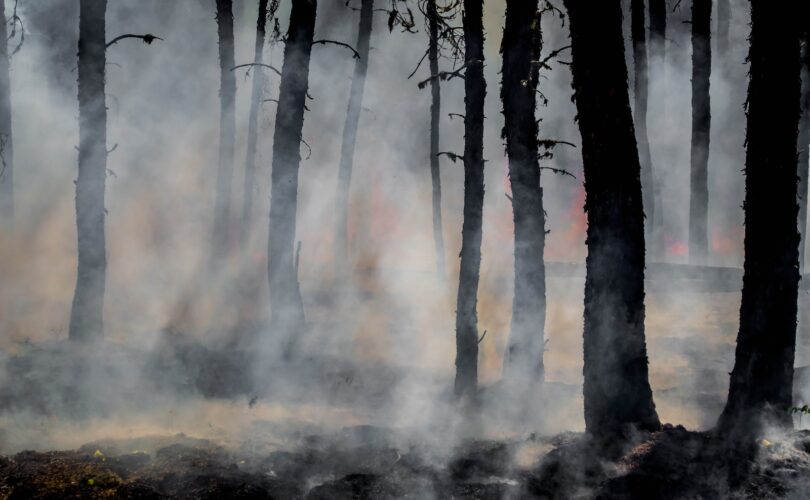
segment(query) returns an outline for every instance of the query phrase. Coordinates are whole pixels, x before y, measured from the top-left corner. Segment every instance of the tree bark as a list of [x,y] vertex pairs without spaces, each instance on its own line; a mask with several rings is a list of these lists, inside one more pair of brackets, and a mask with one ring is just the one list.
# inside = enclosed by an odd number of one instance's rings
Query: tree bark
[[105,16],[107,0],[80,0],[80,11],[78,59],[79,144],[78,177],[76,183],[76,205],[78,248],[78,272],[69,325],[69,339],[79,341],[96,341],[103,337],[103,309],[106,273],[105,212],[105,183],[107,172],[106,126],[107,118],[105,94],[106,38]]
[[799,190],[798,196],[800,209],[799,216],[799,227],[801,238],[799,254],[800,262],[800,270],[804,271],[807,232],[808,178],[810,174],[810,44],[810,21],[803,31],[802,37],[801,90],[801,112],[798,148],[799,152],[798,160]]
[[653,184],[652,163],[647,130],[647,122],[649,91],[649,74],[645,0],[631,0],[631,32],[634,60],[634,102],[634,116],[641,168],[641,178],[645,219],[645,237],[650,238],[652,231],[652,226],[655,215],[655,189]]
[[739,332],[727,403],[718,423],[718,429],[729,436],[733,442],[750,442],[768,425],[792,428],[792,418],[787,411],[792,402],[793,373],[797,318],[799,248],[796,159],[800,101],[799,28],[800,10],[797,3],[785,3],[777,10],[766,0],[751,0],[750,71],[747,109],[745,227],[745,258]]
[[271,330],[286,342],[286,355],[293,354],[296,336],[302,332],[304,321],[304,313],[299,284],[294,262],[294,244],[295,240],[300,149],[309,76],[309,66],[313,40],[317,6],[317,0],[293,0],[288,31],[285,46],[279,97],[274,133],[268,253],[268,272],[271,310]]
[[712,58],[711,51],[711,22],[712,0],[692,0],[692,123],[691,156],[689,242],[689,253],[691,264],[705,264],[709,254],[708,233],[708,164],[710,148],[711,115],[710,94],[710,82]]
[[[262,105],[262,99],[265,80],[265,69],[256,65],[253,69],[253,76],[248,131],[243,196],[243,204],[240,243],[243,249],[247,248],[252,233],[254,204],[253,200],[255,188],[256,166],[256,158],[259,124],[259,116]],[[254,55],[254,63],[258,65],[263,63],[264,46],[266,35],[266,28],[268,13],[268,0],[259,0],[258,14]]]
[[463,26],[465,45],[465,98],[464,197],[462,239],[456,317],[456,345],[457,349],[456,364],[455,391],[457,395],[472,396],[477,388],[478,366],[477,296],[480,274],[484,189],[484,164],[483,151],[484,105],[486,93],[486,84],[483,71],[484,55],[483,0],[464,0]]
[[349,196],[356,141],[365,84],[368,68],[368,61],[370,49],[370,40],[373,24],[373,0],[362,0],[361,5],[357,44],[356,49],[359,55],[355,60],[355,66],[350,93],[346,120],[344,126],[336,192],[336,216],[337,220],[335,238],[335,266],[336,276],[345,276],[348,272],[349,267],[348,244],[348,220]]
[[507,382],[525,388],[543,380],[544,323],[546,314],[544,249],[545,245],[545,217],[538,159],[538,123],[535,117],[539,67],[535,62],[540,60],[542,41],[541,20],[538,11],[538,1],[508,0],[506,8],[506,18],[502,47],[503,61],[501,98],[503,102],[505,120],[504,135],[508,157],[515,236],[514,290],[511,333],[504,359],[503,377]]
[[218,259],[227,255],[229,244],[230,212],[235,141],[235,112],[236,78],[232,69],[235,65],[234,32],[233,21],[232,0],[216,0],[216,18],[218,29],[220,69],[220,117],[219,152],[213,232],[212,259]]
[[627,70],[623,53],[622,14],[619,0],[588,1],[584,0],[565,0],[569,15],[572,44],[574,93],[582,142],[588,222],[584,322],[584,396],[586,431],[597,439],[611,441],[635,428],[654,430],[660,427],[649,383],[644,326],[644,278],[645,248],[640,166],[628,93]]
[[430,170],[432,186],[432,204],[434,244],[436,256],[437,273],[441,280],[445,278],[445,256],[441,204],[442,197],[439,153],[440,141],[441,85],[440,80],[437,76],[439,72],[438,62],[439,52],[438,44],[439,40],[439,23],[436,0],[427,0],[427,12],[429,28],[429,44],[428,53],[430,74],[432,78],[430,82],[431,90],[430,129]]
[[[10,73],[9,69],[10,65],[7,43],[8,36],[6,24],[4,21],[0,27],[0,44],[2,44],[0,52],[0,228],[12,229],[14,224],[14,194],[13,161],[13,144],[11,114]],[[5,6],[0,4],[0,20],[5,21]]]

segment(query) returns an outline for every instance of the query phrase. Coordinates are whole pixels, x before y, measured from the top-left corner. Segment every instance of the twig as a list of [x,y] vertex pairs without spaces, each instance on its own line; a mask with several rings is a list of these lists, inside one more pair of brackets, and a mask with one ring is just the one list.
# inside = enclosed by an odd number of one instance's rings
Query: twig
[[429,49],[425,51],[425,52],[412,72],[408,75],[407,79],[409,79],[413,77],[429,54]]
[[295,258],[294,265],[296,276],[298,275],[300,259],[300,255],[302,244],[303,243],[299,240],[297,243]]
[[124,39],[130,38],[134,38],[141,39],[145,44],[150,45],[156,40],[164,40],[157,36],[150,34],[141,35],[131,34],[125,34],[119,36],[115,38],[111,41],[107,43],[105,48],[109,48],[116,43]]
[[479,339],[477,343],[478,344],[480,344],[484,339],[487,333],[487,329],[486,331],[485,329],[482,335]]
[[553,172],[553,173],[571,177],[572,178],[576,180],[577,178],[575,175],[568,171],[564,169],[560,169],[552,167],[542,166],[541,165],[540,170],[548,170]]
[[328,44],[332,44],[340,46],[347,48],[353,52],[355,59],[360,59],[360,55],[351,45],[341,42],[332,40],[322,39],[320,40],[316,40],[312,42],[312,45],[321,44],[325,45]]
[[301,141],[307,148],[308,149],[308,153],[306,158],[304,159],[306,160],[310,159],[312,153],[312,149],[308,143],[302,138]]

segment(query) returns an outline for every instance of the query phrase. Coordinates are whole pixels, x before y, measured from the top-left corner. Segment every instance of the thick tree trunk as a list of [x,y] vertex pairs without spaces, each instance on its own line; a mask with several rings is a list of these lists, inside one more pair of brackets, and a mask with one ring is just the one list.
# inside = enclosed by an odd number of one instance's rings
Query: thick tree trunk
[[348,244],[348,220],[349,196],[356,141],[368,65],[370,42],[373,23],[373,0],[362,0],[361,5],[357,44],[356,49],[360,57],[355,60],[355,67],[352,82],[346,119],[344,126],[340,160],[338,173],[335,211],[337,220],[335,238],[335,268],[336,276],[345,276],[348,272],[349,267]]
[[515,231],[514,295],[510,337],[504,359],[503,377],[509,383],[516,383],[516,387],[529,387],[536,382],[542,382],[544,374],[543,354],[544,346],[544,326],[546,313],[544,249],[545,245],[545,221],[538,155],[538,123],[535,116],[539,66],[532,61],[539,61],[542,44],[541,18],[537,13],[538,1],[508,0],[504,33],[502,45],[503,61],[501,98],[503,102],[505,121],[504,135],[507,149]]
[[484,106],[486,87],[483,70],[484,58],[483,0],[464,0],[463,26],[465,45],[465,93],[464,202],[461,252],[456,317],[456,345],[457,349],[456,364],[455,393],[459,395],[473,395],[477,386],[478,358],[477,297],[480,273],[484,191],[484,163],[483,152]]
[[579,118],[585,175],[586,209],[588,218],[584,326],[584,393],[586,429],[593,437],[610,442],[633,428],[656,429],[659,425],[649,381],[644,326],[644,275],[645,255],[644,228],[639,159],[629,101],[626,64],[623,53],[622,18],[620,0],[587,1],[583,0],[566,0],[570,21],[572,44],[574,94]]
[[799,64],[799,3],[784,3],[778,10],[765,0],[752,0],[751,44],[749,53],[750,69],[747,115],[747,127],[744,270],[739,332],[727,404],[719,420],[718,429],[731,437],[733,441],[748,442],[768,425],[792,428],[792,418],[787,411],[792,402],[793,372],[797,317],[799,247],[797,191],[797,137],[800,101]]
[[431,78],[430,139],[430,170],[432,186],[432,204],[434,244],[437,262],[437,273],[441,280],[445,278],[445,256],[441,204],[442,197],[439,153],[440,131],[441,94],[440,80],[437,76],[439,71],[438,63],[439,51],[438,47],[439,37],[439,23],[436,0],[427,0],[427,12],[429,28],[429,44],[428,55]]
[[[0,27],[0,68],[0,228],[7,229],[13,228],[14,222],[14,190],[13,167],[13,148],[11,114],[10,77],[10,64],[7,45],[7,28],[4,21]],[[5,7],[0,1],[0,20],[5,21]]]
[[105,211],[105,181],[107,173],[106,125],[107,119],[105,96],[106,33],[105,19],[107,2],[103,0],[80,0],[78,59],[79,143],[78,177],[76,183],[76,205],[78,248],[78,270],[76,287],[72,305],[69,329],[70,340],[88,341],[101,339],[103,335],[103,323],[102,319],[106,274]]
[[271,328],[275,335],[287,342],[287,355],[292,353],[297,335],[301,333],[304,323],[304,313],[299,284],[294,262],[294,244],[295,240],[300,149],[309,76],[309,68],[314,32],[317,4],[317,0],[293,0],[284,54],[278,106],[274,134],[269,227],[268,268],[271,314]]
[[235,142],[235,112],[236,78],[232,70],[235,65],[232,0],[216,0],[216,18],[218,29],[220,69],[220,117],[219,152],[213,232],[212,258],[219,259],[228,253],[232,183]]
[[[667,95],[666,47],[667,23],[667,0],[649,0],[650,43],[649,47],[650,71],[648,81],[652,81],[656,84],[650,86],[654,98],[661,101],[660,106],[665,110]],[[656,175],[655,162],[651,162],[651,172],[653,188],[653,212],[650,218],[650,228],[647,241],[649,251],[653,259],[659,259],[664,252],[663,235],[663,213],[661,184],[657,181],[661,177]],[[660,157],[657,165],[659,172],[662,167]]]
[[645,235],[649,239],[652,233],[652,226],[655,215],[655,188],[653,184],[652,163],[647,130],[647,123],[649,88],[647,34],[645,0],[631,0],[631,35],[633,48],[635,77],[634,82],[634,119],[641,166],[641,178],[645,219]]
[[710,146],[711,112],[710,100],[711,52],[711,22],[712,0],[693,0],[692,9],[692,112],[691,163],[690,193],[689,250],[690,261],[694,264],[705,264],[709,252],[708,235],[708,165]]
[[808,179],[810,172],[810,21],[806,21],[807,27],[803,32],[801,76],[802,82],[801,113],[799,139],[798,173],[800,178],[798,199],[800,208],[799,217],[799,227],[801,238],[799,255],[800,261],[800,269],[804,272],[805,255],[807,246],[806,239],[807,233]]
[[[259,124],[259,116],[262,104],[262,99],[265,80],[265,69],[256,65],[253,69],[253,77],[248,130],[243,196],[243,204],[240,243],[243,249],[247,248],[252,233],[254,204],[253,199],[256,186],[256,158]],[[268,0],[259,0],[258,17],[254,53],[254,64],[263,64],[263,59],[268,11]]]

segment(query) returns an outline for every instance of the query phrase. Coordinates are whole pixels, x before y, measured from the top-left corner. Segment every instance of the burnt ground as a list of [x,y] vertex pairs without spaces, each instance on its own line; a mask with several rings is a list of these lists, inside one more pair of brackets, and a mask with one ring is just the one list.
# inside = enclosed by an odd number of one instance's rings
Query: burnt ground
[[[459,446],[440,462],[414,448],[395,448],[391,430],[364,426],[344,429],[335,435],[302,437],[296,449],[253,456],[227,450],[208,440],[190,438],[182,435],[89,443],[74,451],[42,452],[26,451],[0,459],[0,498],[278,498],[282,499],[437,498],[497,499],[508,498],[673,498],[805,498],[810,489],[810,434],[797,433],[778,441],[759,442],[757,456],[743,463],[726,454],[711,435],[669,426],[661,432],[641,437],[613,462],[597,461],[580,434],[565,434],[549,439],[529,438],[513,441],[472,441]],[[522,466],[518,457],[524,446],[548,446],[550,450],[536,465]],[[745,474],[734,479],[741,466]]]

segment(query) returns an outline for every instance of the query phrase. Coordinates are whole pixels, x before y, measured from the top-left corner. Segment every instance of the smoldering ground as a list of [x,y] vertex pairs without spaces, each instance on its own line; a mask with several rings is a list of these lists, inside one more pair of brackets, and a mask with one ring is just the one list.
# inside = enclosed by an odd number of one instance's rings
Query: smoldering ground
[[[270,331],[251,332],[258,344],[243,344],[236,276],[243,257],[260,277],[265,274],[274,102],[264,102],[260,115],[256,217],[248,247],[215,270],[205,268],[214,206],[219,108],[217,43],[213,1],[109,2],[107,34],[153,33],[164,39],[146,47],[136,40],[115,45],[108,54],[107,85],[109,168],[107,193],[108,269],[104,344],[76,347],[65,340],[76,261],[73,201],[76,170],[76,58],[78,8],[73,1],[21,2],[27,32],[24,46],[12,59],[17,207],[15,229],[0,236],[0,408],[0,454],[37,450],[0,461],[0,477],[37,489],[38,464],[49,463],[66,492],[89,495],[99,487],[125,495],[231,495],[275,491],[281,496],[519,497],[526,494],[623,492],[634,464],[584,464],[555,486],[544,471],[578,444],[574,432],[582,432],[582,280],[578,266],[549,266],[545,387],[527,401],[514,401],[498,385],[511,314],[513,229],[498,99],[503,1],[485,5],[487,102],[485,131],[486,185],[482,277],[479,295],[481,404],[476,410],[460,411],[452,401],[454,311],[463,196],[463,168],[442,159],[443,207],[448,277],[436,280],[431,225],[428,155],[429,93],[416,88],[426,69],[407,79],[426,48],[426,33],[389,32],[382,13],[376,16],[351,191],[349,230],[353,288],[338,288],[333,279],[333,213],[340,140],[353,66],[351,52],[336,46],[318,46],[313,54],[304,139],[296,239],[301,242],[299,273],[309,326],[300,346],[302,357],[292,364],[280,359],[281,341]],[[740,274],[689,276],[649,264],[646,306],[651,383],[661,420],[699,431],[713,426],[725,400],[739,313]],[[665,82],[654,82],[650,116],[666,116],[649,127],[661,190],[666,261],[683,263],[687,228],[689,117],[689,51],[684,29],[672,35]],[[742,261],[742,175],[744,130],[716,126],[710,159],[712,264],[740,267]],[[546,260],[582,263],[585,255],[581,151],[560,147],[548,165],[569,170],[577,179],[542,172],[549,229]],[[568,68],[559,64],[539,82],[548,104],[539,108],[541,136],[579,144]],[[742,103],[747,9],[736,7],[731,31],[738,63],[729,74],[713,71],[714,113],[719,123],[742,124]],[[315,36],[354,44],[358,13],[337,0],[321,0]],[[251,74],[237,69],[237,131],[233,207],[240,206]],[[442,151],[462,151],[464,124],[446,114],[463,112],[463,84],[443,83]],[[252,61],[257,1],[235,2],[236,64]],[[792,438],[774,439],[780,450],[765,449],[760,478],[787,462],[803,471],[805,457],[793,453]],[[702,437],[675,427],[654,440],[686,451],[663,460],[702,463],[687,453]],[[567,24],[549,15],[543,22],[546,51],[567,46]],[[265,62],[280,67],[282,44],[265,47]],[[268,71],[264,98],[278,98],[278,78]],[[259,320],[268,300],[265,285],[252,300]],[[797,365],[807,364],[807,340],[797,345]],[[278,15],[283,33],[290,8],[283,1]],[[659,464],[644,450],[637,450],[638,463]],[[806,311],[807,293],[801,293],[800,311]]]

